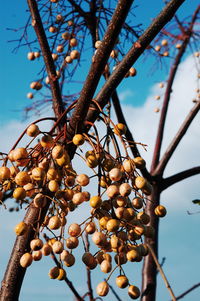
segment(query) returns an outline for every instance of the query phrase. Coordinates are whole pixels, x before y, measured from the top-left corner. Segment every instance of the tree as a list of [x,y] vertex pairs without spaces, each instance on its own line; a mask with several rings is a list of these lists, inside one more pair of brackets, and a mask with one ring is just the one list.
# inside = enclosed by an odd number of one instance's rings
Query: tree
[[[47,99],[52,102],[55,117],[52,129],[43,135],[40,143],[23,149],[16,148],[19,141],[28,129],[28,135],[34,138],[40,133],[36,122],[23,133],[9,154],[2,154],[3,162],[0,173],[3,201],[14,193],[14,198],[22,204],[28,195],[28,209],[23,223],[16,228],[17,237],[2,285],[1,296],[2,300],[14,300],[18,297],[27,266],[31,263],[33,254],[39,247],[32,247],[32,255],[30,255],[30,242],[39,235],[40,229],[47,227],[53,230],[61,226],[61,218],[64,226],[66,212],[71,211],[83,202],[83,193],[76,190],[76,196],[81,196],[81,200],[72,199],[65,194],[71,194],[74,178],[74,171],[70,164],[85,139],[93,150],[86,155],[86,163],[92,168],[97,167],[96,176],[98,180],[98,197],[90,198],[90,204],[93,210],[89,219],[91,228],[94,219],[106,221],[106,225],[102,224],[104,244],[95,242],[102,237],[102,232],[97,231],[98,237],[93,236],[93,240],[100,249],[109,250],[110,246],[107,242],[113,239],[119,254],[129,253],[128,261],[138,261],[149,251],[149,255],[145,256],[143,270],[142,301],[155,300],[157,264],[158,250],[158,216],[165,215],[165,207],[159,207],[160,193],[175,183],[200,172],[199,166],[180,172],[167,178],[163,176],[167,163],[198,112],[200,105],[198,98],[178,132],[162,157],[160,155],[166,116],[169,104],[173,82],[179,65],[188,45],[195,45],[198,34],[194,27],[199,17],[199,6],[195,11],[189,22],[184,23],[175,15],[176,28],[163,28],[171,19],[184,1],[176,0],[170,1],[147,29],[142,33],[125,22],[133,1],[118,1],[114,11],[102,1],[80,2],[69,0],[66,4],[59,2],[54,6],[63,9],[65,18],[52,9],[54,4],[50,3],[46,6],[33,0],[28,2],[31,15],[31,24],[35,31],[45,64],[42,79],[31,83],[31,87],[37,91],[41,89],[47,72],[46,86],[51,92],[51,97]],[[144,51],[153,51],[160,58],[170,55],[166,49],[176,42],[177,51],[174,58],[167,82],[151,169],[148,171],[138,149],[138,145],[135,141],[123,115],[116,89],[125,76],[134,76],[136,71],[132,66]],[[78,63],[69,72],[65,65],[80,59],[82,45],[78,49],[72,50],[77,44],[76,35],[81,32],[86,39],[85,29],[89,31],[93,45],[97,50],[93,57],[90,69],[79,95],[64,96],[64,87],[66,76],[73,77],[74,72],[79,68]],[[130,192],[121,192],[121,197],[126,199],[125,213],[118,212],[113,199],[119,192],[108,191],[110,186],[110,180],[126,185],[126,189],[131,188],[137,198],[132,205],[127,198]],[[88,277],[88,295],[90,300],[94,300],[91,284],[90,269],[96,266],[96,259],[89,253],[89,242],[87,234],[85,240],[85,256],[83,260],[87,267]],[[53,245],[53,258],[58,268],[50,272],[51,277],[58,276],[59,268],[63,278],[78,300],[84,300],[66,276],[55,254],[55,246]],[[125,56],[120,45],[116,44],[120,31],[133,44]],[[83,233],[79,225],[73,225],[73,230],[69,231],[72,241],[68,241],[68,250],[75,247],[70,247],[70,243],[78,244],[76,237]],[[106,128],[106,135],[101,139],[95,122],[99,118]],[[111,99],[117,116],[118,124],[114,124],[111,119],[109,106]],[[106,187],[109,201],[101,203],[101,186]],[[117,63],[113,72],[109,71],[108,61],[110,54]],[[8,161],[16,163],[21,169],[11,171],[5,167]],[[105,281],[99,289],[100,296],[107,293],[109,286]],[[131,286],[129,293],[132,297],[139,295],[139,289]],[[31,51],[28,55],[29,59],[34,60],[40,53]],[[139,245],[138,240],[144,233],[146,245]],[[54,45],[59,55],[57,63],[55,64],[56,54],[52,55]],[[98,88],[102,74],[106,80],[102,87]],[[75,188],[81,188],[83,179],[78,179]],[[47,37],[46,23],[54,38]],[[117,265],[123,275],[120,259],[118,254]],[[68,47],[68,53],[63,55],[63,44]],[[33,185],[26,192],[22,186],[29,184]],[[145,212],[136,216],[137,209],[143,208]],[[55,175],[48,175],[45,165],[50,169]],[[129,147],[135,159],[130,158],[127,148]],[[114,147],[116,153],[114,158],[110,144]],[[121,56],[121,63],[117,59],[118,51]],[[126,155],[121,155],[121,144]],[[57,237],[60,241],[63,236],[61,227],[61,234]],[[105,260],[109,271],[108,255]],[[29,22],[23,30],[27,33]],[[44,220],[47,214],[51,221]],[[52,225],[55,219],[59,226]],[[66,18],[68,26],[70,30],[66,31]],[[122,233],[125,238],[114,234]],[[113,189],[118,189],[118,185],[114,185]],[[111,17],[108,27],[104,29]],[[31,172],[32,180],[30,176],[26,171]],[[107,113],[103,110],[107,105]],[[150,217],[150,225],[146,225]],[[92,127],[95,135],[90,132]],[[89,198],[86,193],[84,200]],[[155,43],[151,42],[157,36]],[[121,168],[122,164],[124,169],[122,174]],[[84,181],[90,181],[85,176]],[[131,247],[126,245],[131,241]],[[59,72],[55,69],[59,65]],[[49,27],[50,21],[54,24]],[[164,34],[168,39],[163,39]],[[122,224],[118,223],[122,218]],[[28,251],[25,257],[21,257]],[[28,193],[33,190],[34,194]],[[161,48],[167,51],[162,52]],[[101,184],[102,179],[105,183]]]

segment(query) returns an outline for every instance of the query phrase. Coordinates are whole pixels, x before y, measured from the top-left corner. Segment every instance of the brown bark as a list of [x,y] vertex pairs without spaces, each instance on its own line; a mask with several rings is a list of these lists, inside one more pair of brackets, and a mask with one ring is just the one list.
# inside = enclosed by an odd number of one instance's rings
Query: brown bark
[[[151,254],[149,252],[149,255],[144,258],[143,268],[142,273],[142,278],[143,280],[141,293],[141,301],[150,301],[156,300],[156,298],[157,268],[154,260]],[[146,208],[145,212],[151,217],[150,225],[155,229],[155,234],[153,238],[147,238],[145,239],[145,243],[149,244],[154,251],[155,254],[158,259],[158,239],[159,221],[158,217],[154,214],[154,211],[155,207],[159,205],[160,196],[160,192],[158,187],[158,183],[153,184],[153,192],[150,197],[150,201],[147,202]]]
[[[34,238],[35,232],[33,228],[37,226],[37,221],[41,226],[41,224],[48,209],[49,204],[42,210],[42,216],[40,216],[40,209],[33,206],[30,206],[25,216],[24,221],[26,223],[30,226],[28,230],[23,236],[18,236],[16,239],[10,258],[4,277],[2,281],[2,285],[0,293],[0,301],[16,301],[18,300],[21,287],[26,270],[26,269],[21,267],[19,263],[21,256],[26,252],[30,252],[30,241]],[[40,222],[38,221],[40,217]]]
[[72,115],[68,128],[68,138],[71,139],[76,132],[82,132],[82,128],[84,120],[86,116],[90,105],[98,84],[101,76],[103,72],[108,59],[113,48],[117,38],[124,23],[126,17],[133,2],[133,0],[127,1],[119,0],[116,8],[103,39],[100,47],[97,51],[94,57],[93,62],[90,69],[79,97],[75,110]]

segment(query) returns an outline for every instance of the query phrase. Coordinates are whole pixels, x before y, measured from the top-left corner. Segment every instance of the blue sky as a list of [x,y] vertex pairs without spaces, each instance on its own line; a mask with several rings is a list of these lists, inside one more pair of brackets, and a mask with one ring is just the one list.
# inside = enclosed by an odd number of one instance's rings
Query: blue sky
[[[169,213],[165,219],[161,220],[160,237],[160,258],[167,257],[164,267],[165,271],[176,294],[179,294],[199,281],[199,253],[200,247],[199,238],[199,214],[188,215],[187,210],[198,211],[198,207],[191,204],[191,200],[199,197],[199,175],[177,185],[168,191],[164,192],[161,200],[166,206]],[[26,57],[27,49],[23,48],[13,55],[12,50],[17,44],[6,42],[17,38],[17,34],[5,29],[22,27],[26,19],[26,1],[19,3],[13,0],[4,3],[4,9],[0,13],[1,37],[0,60],[1,66],[0,79],[1,87],[0,134],[1,140],[0,147],[2,151],[13,144],[15,135],[24,128],[29,121],[22,122],[22,108],[32,101],[26,98],[26,94],[29,90],[29,83],[37,77],[36,75],[39,70],[39,63],[29,62]],[[158,105],[153,99],[154,94],[161,92],[157,87],[157,83],[166,79],[166,72],[165,68],[157,72],[149,72],[155,61],[149,58],[142,58],[135,64],[139,75],[133,79],[127,79],[119,86],[119,93],[123,101],[123,106],[130,128],[134,130],[136,137],[149,145],[147,154],[144,154],[146,161],[150,161],[155,135],[155,131],[159,116],[153,112],[154,107]],[[33,264],[27,272],[21,294],[20,301],[42,301],[59,299],[60,301],[65,300],[69,291],[62,282],[53,281],[48,279],[48,270],[53,264],[51,260],[45,258],[42,262]],[[176,95],[176,102],[170,111],[173,116],[167,124],[168,129],[164,145],[168,144],[173,135],[173,130],[177,128],[191,106],[191,101],[185,97],[188,93],[193,93],[194,88],[192,78],[193,66],[189,59],[182,64],[182,69],[187,71],[177,79],[176,86],[180,92]],[[190,145],[195,145],[198,138],[199,125],[197,121],[192,127],[187,138],[183,139],[183,144],[178,148],[177,153],[166,171],[168,176],[178,169],[191,167],[199,161],[199,145],[194,146],[191,153]],[[2,277],[14,238],[13,226],[22,219],[24,212],[12,214],[1,208],[0,213],[0,241],[3,242],[0,252],[1,261],[0,266],[0,279]],[[138,6],[135,10],[137,17],[135,23],[144,23],[143,29],[149,24],[151,19],[157,15],[164,2],[159,0],[152,1],[151,6],[146,7],[146,0],[134,1]],[[81,279],[77,286],[84,294],[83,287],[85,276],[82,266],[77,266],[72,268],[68,273],[70,279],[77,280],[77,274]],[[134,283],[140,286],[140,264],[134,265],[127,269],[129,275],[133,275]],[[199,2],[194,0],[185,2],[180,10],[180,15],[190,14]],[[158,300],[170,300],[169,295],[159,275]],[[198,301],[200,293],[198,289],[185,298],[186,301]],[[97,271],[94,275],[94,283],[101,273]],[[105,301],[115,300],[110,293]],[[123,292],[124,300],[128,300],[127,295]],[[72,85],[70,89],[77,89],[77,85]],[[184,91],[180,91],[182,86],[187,86]],[[84,80],[82,75],[79,80]],[[118,294],[122,292],[117,289]],[[188,152],[191,154],[188,159]],[[80,218],[80,214],[75,218]],[[104,278],[103,274],[100,279]]]

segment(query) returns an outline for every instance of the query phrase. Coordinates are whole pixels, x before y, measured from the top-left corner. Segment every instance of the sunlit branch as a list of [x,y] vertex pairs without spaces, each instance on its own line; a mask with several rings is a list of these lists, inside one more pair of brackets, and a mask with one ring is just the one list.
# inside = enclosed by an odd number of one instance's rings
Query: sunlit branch
[[94,60],[92,64],[85,82],[79,97],[75,111],[72,115],[68,129],[68,133],[69,137],[73,136],[75,132],[80,131],[89,108],[90,103],[94,94],[110,54],[113,48],[119,33],[124,23],[126,17],[133,1],[134,0],[128,1],[119,0],[118,4],[111,20],[108,26],[108,28],[102,41],[101,47],[97,51],[94,57]]

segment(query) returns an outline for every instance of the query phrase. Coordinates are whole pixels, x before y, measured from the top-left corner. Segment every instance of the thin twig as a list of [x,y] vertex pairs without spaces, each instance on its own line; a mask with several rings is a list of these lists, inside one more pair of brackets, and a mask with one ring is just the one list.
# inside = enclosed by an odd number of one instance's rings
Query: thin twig
[[[64,106],[58,80],[54,63],[51,53],[48,41],[44,30],[43,25],[38,8],[37,2],[34,0],[27,0],[29,7],[32,19],[32,25],[36,33],[41,49],[45,64],[45,65],[47,72],[49,78],[52,95],[53,105],[53,109],[57,118],[64,112]],[[62,120],[62,121],[59,126],[62,127],[62,125],[64,125],[65,120]]]
[[[160,265],[162,268],[165,262],[166,258],[167,257],[163,257],[161,262]],[[159,272],[158,268],[157,270],[157,274]]]
[[120,299],[120,298],[111,285],[107,282],[108,285],[113,294],[116,298],[118,301],[122,301],[122,299]]
[[167,289],[168,289],[173,301],[176,301],[177,300],[170,285],[162,268],[158,261],[156,256],[155,253],[149,243],[148,246],[148,247],[154,260],[156,264],[157,268],[159,271],[162,277]]
[[160,161],[153,173],[153,175],[157,175],[162,173],[164,170],[168,162],[172,156],[179,143],[187,131],[190,125],[200,109],[200,101],[198,101],[194,106],[190,112],[188,114],[178,131],[170,144],[167,148]]
[[199,287],[200,287],[200,282],[194,285],[183,293],[176,298],[176,300],[179,300],[186,296],[188,294],[195,289]]
[[[91,278],[91,270],[87,267],[86,266],[87,272],[87,279],[88,291],[88,295],[90,299],[90,301],[93,301],[94,298],[93,295],[92,283]],[[88,237],[88,235],[86,232],[85,237],[85,242],[86,252],[89,252],[90,245]]]
[[163,138],[165,123],[168,109],[172,90],[172,86],[179,66],[182,58],[184,54],[192,36],[193,32],[193,27],[198,14],[199,10],[200,7],[198,7],[193,16],[191,21],[190,26],[187,31],[187,35],[185,33],[184,40],[172,65],[167,82],[167,86],[165,92],[163,104],[161,112],[159,124],[158,129],[153,156],[151,168],[152,173],[153,172],[157,166],[158,162],[159,162],[161,149]]
[[[73,293],[76,298],[77,301],[82,301],[85,299],[81,298],[81,297],[75,288],[73,284],[68,278],[69,277],[65,276],[64,280]],[[60,267],[61,269],[61,265],[60,263],[56,257],[53,251],[51,253],[51,257],[59,269]],[[48,236],[45,234],[43,235],[45,240],[48,242],[49,240]]]
[[[140,153],[138,149],[136,144],[133,142],[135,142],[132,134],[128,126],[122,110],[121,107],[118,95],[116,90],[115,89],[111,97],[112,98],[112,102],[114,107],[117,118],[119,123],[123,123],[126,127],[127,130],[126,131],[125,136],[128,142],[132,153],[134,157],[140,157]],[[147,179],[150,180],[151,177],[147,169],[145,168],[141,170],[142,175]]]

